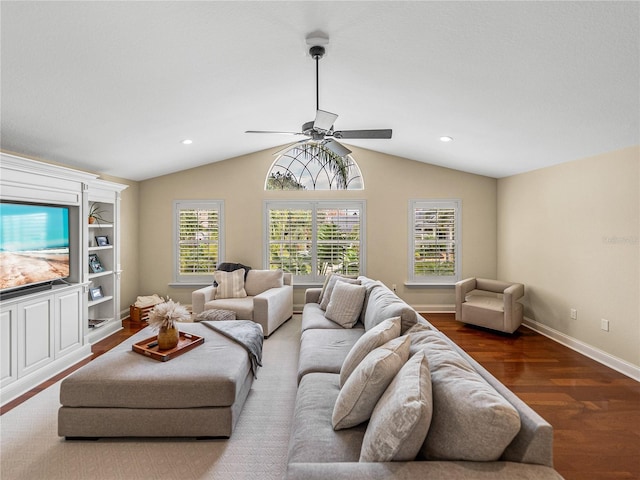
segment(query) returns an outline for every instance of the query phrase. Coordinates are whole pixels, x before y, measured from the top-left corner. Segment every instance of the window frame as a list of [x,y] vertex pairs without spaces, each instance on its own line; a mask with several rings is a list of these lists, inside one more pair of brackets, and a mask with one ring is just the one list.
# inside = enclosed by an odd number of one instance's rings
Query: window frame
[[361,200],[266,200],[263,204],[263,268],[270,268],[270,218],[269,214],[270,210],[312,210],[312,248],[311,257],[312,275],[293,275],[294,283],[298,285],[315,285],[324,283],[325,276],[317,274],[317,245],[318,235],[317,214],[318,210],[333,209],[359,209],[360,213],[359,258],[359,275],[366,275],[366,200]]
[[[408,211],[409,215],[408,250],[408,284],[419,285],[436,286],[440,285],[447,286],[455,285],[455,283],[461,279],[462,265],[462,201],[459,199],[413,199],[409,201],[409,207]],[[415,235],[416,231],[415,214],[417,208],[424,209],[454,209],[455,213],[454,226],[455,237],[453,241],[454,247],[454,275],[417,275],[415,272],[415,258],[416,244]]]
[[172,265],[173,275],[173,283],[179,285],[201,285],[208,284],[213,282],[213,272],[209,275],[184,275],[180,273],[180,242],[179,235],[180,213],[183,210],[199,209],[208,210],[217,210],[218,214],[218,256],[217,263],[214,268],[220,263],[224,261],[225,256],[224,205],[224,200],[174,200],[173,205],[173,230],[172,234],[173,244],[173,261]]

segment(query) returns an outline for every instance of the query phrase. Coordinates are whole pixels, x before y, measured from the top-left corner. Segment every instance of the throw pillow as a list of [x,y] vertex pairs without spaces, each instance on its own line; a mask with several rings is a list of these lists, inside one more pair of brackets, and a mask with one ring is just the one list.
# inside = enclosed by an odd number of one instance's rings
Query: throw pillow
[[333,410],[332,419],[333,429],[338,430],[353,427],[369,419],[379,399],[383,394],[393,379],[408,359],[410,342],[410,338],[405,336],[394,339],[369,353],[356,368],[340,391]]
[[324,293],[320,302],[320,308],[325,311],[329,303],[332,292],[337,282],[344,282],[352,284],[360,284],[360,280],[344,277],[333,273],[329,279],[326,286]]
[[[215,269],[218,270],[227,272],[231,272],[235,271],[239,269],[245,269],[245,273],[244,278],[246,280],[248,272],[251,270],[251,267],[238,263],[224,262],[219,264]],[[215,287],[217,287],[217,283],[214,278],[213,285]]]
[[247,296],[244,286],[244,279],[245,269],[239,269],[233,272],[215,271],[214,274],[214,278],[218,285],[216,288],[215,299],[234,298],[242,298]]
[[340,388],[344,385],[347,379],[366,355],[374,349],[399,336],[401,328],[400,317],[396,317],[385,320],[370,330],[365,332],[355,343],[347,355],[342,365],[340,372]]
[[233,311],[221,309],[208,309],[200,313],[194,318],[194,322],[207,321],[235,320],[236,320],[236,313]]
[[248,296],[254,296],[262,293],[271,288],[278,288],[284,286],[284,275],[283,270],[279,269],[275,270],[251,270],[245,277],[245,289]]
[[[440,332],[422,331],[418,342],[428,359],[431,375],[434,407],[432,423],[421,451],[421,456],[428,460],[496,461],[520,430],[520,417],[516,409],[489,384],[480,375],[454,348]],[[412,345],[413,351],[417,345]]]
[[332,292],[330,301],[327,307],[325,315],[326,318],[340,325],[345,328],[352,328],[358,320],[360,315],[366,290],[364,286],[342,282],[337,282]]
[[364,437],[361,451],[360,462],[413,461],[418,453],[424,441],[430,426],[433,410],[431,384],[428,363],[424,353],[420,352],[409,359],[391,383],[379,400],[373,412]]

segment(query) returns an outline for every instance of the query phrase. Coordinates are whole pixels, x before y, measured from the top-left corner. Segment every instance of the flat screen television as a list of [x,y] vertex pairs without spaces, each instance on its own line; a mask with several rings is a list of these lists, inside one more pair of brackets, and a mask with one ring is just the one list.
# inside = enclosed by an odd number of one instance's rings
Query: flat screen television
[[0,293],[25,289],[31,286],[50,284],[56,280],[68,278],[70,274],[70,245],[69,208],[64,206],[0,201]]

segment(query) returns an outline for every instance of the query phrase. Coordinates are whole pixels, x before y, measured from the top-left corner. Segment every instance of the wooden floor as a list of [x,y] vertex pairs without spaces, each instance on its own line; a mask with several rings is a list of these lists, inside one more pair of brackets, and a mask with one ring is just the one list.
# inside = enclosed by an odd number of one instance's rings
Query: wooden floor
[[[522,326],[514,335],[504,335],[454,322],[452,314],[424,314],[426,318],[465,350],[510,389],[554,426],[554,466],[566,480],[599,480],[640,479],[640,383],[639,383]],[[92,358],[99,356],[138,331],[141,326],[124,321],[123,330],[94,345]],[[2,415],[91,360],[87,359],[4,406],[0,411]]]

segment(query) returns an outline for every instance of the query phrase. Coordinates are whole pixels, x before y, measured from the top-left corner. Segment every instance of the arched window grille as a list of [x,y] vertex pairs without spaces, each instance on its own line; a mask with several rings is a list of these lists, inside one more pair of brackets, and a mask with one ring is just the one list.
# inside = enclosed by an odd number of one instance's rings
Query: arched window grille
[[302,143],[294,145],[279,156],[272,165],[267,175],[265,186],[265,190],[360,190],[364,189],[364,184],[360,169],[351,155],[347,155],[343,157],[338,156],[320,144],[312,143]]

